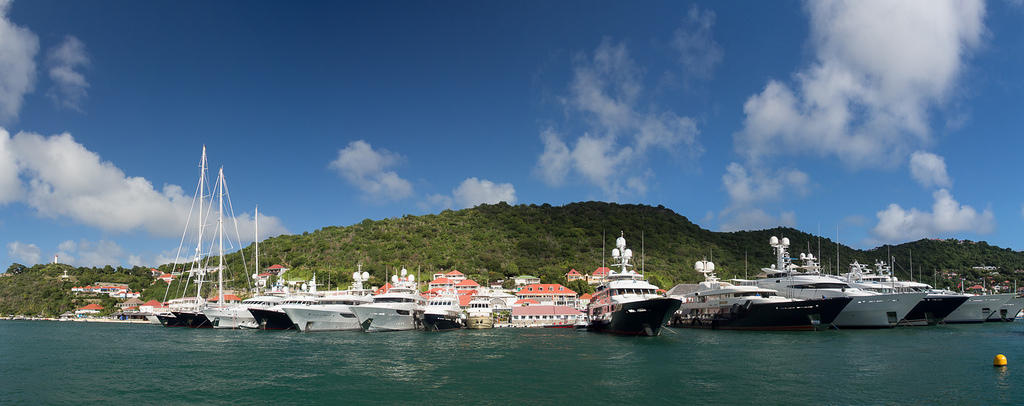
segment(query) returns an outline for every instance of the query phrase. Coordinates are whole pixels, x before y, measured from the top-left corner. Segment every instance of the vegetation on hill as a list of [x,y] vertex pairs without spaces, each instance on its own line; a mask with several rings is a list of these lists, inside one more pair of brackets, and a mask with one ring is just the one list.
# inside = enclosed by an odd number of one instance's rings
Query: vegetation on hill
[[[260,243],[260,269],[279,263],[291,269],[282,277],[288,280],[307,280],[315,274],[319,284],[346,287],[358,265],[372,276],[369,284],[380,286],[402,266],[427,282],[435,272],[457,269],[482,284],[523,274],[539,276],[543,283],[561,283],[582,293],[591,290],[583,283],[566,284],[564,274],[574,268],[584,274],[609,263],[615,239],[623,232],[637,264],[654,284],[667,288],[677,283],[698,281],[701,277],[692,269],[695,261],[705,258],[715,261],[718,274],[723,279],[756,275],[760,268],[774,263],[775,256],[767,242],[772,235],[791,239],[791,257],[803,252],[820,253],[823,268],[835,274],[836,244],[831,240],[790,228],[734,232],[714,232],[703,229],[668,208],[583,201],[563,206],[498,204],[428,215],[363,221],[347,227],[329,226],[315,231],[270,238]],[[100,281],[129,283],[133,290],[141,288],[144,300],[181,296],[185,281],[176,281],[170,286],[151,277],[148,268],[74,268],[63,265],[39,265],[28,268],[15,263],[12,276],[0,278],[0,314],[57,314],[74,308],[83,300],[69,295],[70,288]],[[895,271],[902,280],[910,277],[910,252],[916,275],[929,284],[934,271],[952,270],[974,282],[985,275],[999,281],[1014,280],[1015,270],[1024,268],[1024,253],[976,242],[953,240],[923,240],[862,251],[839,245],[841,273],[852,260],[870,264],[893,255],[896,259]],[[242,291],[251,287],[253,245],[228,255],[225,287]],[[998,267],[997,275],[969,269],[980,264]],[[73,283],[59,278],[65,268],[77,279]],[[938,279],[938,286],[950,286],[955,280]],[[202,294],[207,297],[214,295],[214,286],[210,285]],[[173,270],[167,263],[158,268],[166,273]],[[248,264],[243,268],[242,255]]]

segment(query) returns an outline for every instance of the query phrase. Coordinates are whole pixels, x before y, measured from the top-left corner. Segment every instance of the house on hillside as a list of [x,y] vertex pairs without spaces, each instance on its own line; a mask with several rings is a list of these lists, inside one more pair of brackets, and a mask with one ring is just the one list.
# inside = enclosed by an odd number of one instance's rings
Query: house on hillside
[[514,284],[517,289],[527,285],[540,283],[540,278],[530,275],[521,275],[514,278]]
[[606,279],[610,270],[608,267],[598,267],[592,274],[586,277],[587,283],[591,285],[596,285],[604,282]]
[[275,264],[266,268],[265,271],[274,273],[278,276],[282,275],[290,269],[279,264]]
[[576,270],[575,269],[571,269],[566,275],[566,280],[569,282],[586,279],[585,278],[585,276]]

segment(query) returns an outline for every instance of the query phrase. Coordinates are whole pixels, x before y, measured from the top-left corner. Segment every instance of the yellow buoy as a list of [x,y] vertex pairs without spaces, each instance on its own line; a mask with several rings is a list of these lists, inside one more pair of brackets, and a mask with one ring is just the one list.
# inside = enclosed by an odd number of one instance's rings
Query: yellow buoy
[[997,367],[1002,367],[1007,365],[1007,361],[1006,357],[1002,354],[997,354],[999,355],[996,355],[993,361],[993,365]]

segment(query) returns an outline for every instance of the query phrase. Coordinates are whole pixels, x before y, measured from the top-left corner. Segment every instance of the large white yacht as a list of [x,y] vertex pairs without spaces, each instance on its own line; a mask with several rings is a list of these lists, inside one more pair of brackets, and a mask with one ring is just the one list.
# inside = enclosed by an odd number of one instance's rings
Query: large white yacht
[[969,296],[952,292],[936,290],[931,285],[912,281],[901,281],[892,274],[891,267],[883,261],[876,261],[874,271],[870,271],[865,264],[854,261],[850,266],[850,271],[839,278],[858,288],[885,294],[922,292],[927,294],[902,320],[901,325],[921,326],[937,324],[941,322],[954,311],[968,301]]
[[695,263],[695,269],[705,275],[705,280],[697,285],[678,285],[668,292],[668,296],[680,299],[682,303],[668,325],[678,327],[741,330],[811,330],[828,328],[852,298],[840,297],[825,299],[796,300],[779,296],[775,290],[754,286],[742,286],[720,281],[714,273],[715,267],[713,262],[702,260]]
[[[972,323],[981,323],[986,321],[989,317],[998,312],[1003,304],[1015,296],[1011,293],[1004,294],[978,295],[967,294],[968,300],[955,310],[942,321],[945,323],[953,323],[957,324]],[[955,292],[949,291],[942,291],[951,294],[955,294]]]
[[282,305],[281,310],[285,312],[293,324],[302,332],[359,330],[360,326],[355,315],[350,307],[372,302],[371,292],[363,287],[362,283],[369,280],[369,273],[357,271],[353,273],[353,283],[348,290],[323,292],[316,302],[308,303],[301,303]]
[[283,296],[266,295],[262,295],[246,299],[236,304],[221,306],[213,306],[205,308],[202,312],[211,322],[214,328],[223,329],[248,328],[257,328],[258,325],[249,309],[253,308],[266,309],[281,304],[284,300]]
[[427,331],[441,331],[452,330],[462,328],[464,323],[463,318],[463,313],[459,303],[457,292],[454,288],[449,288],[439,292],[439,293],[428,301],[424,311],[423,322],[424,329]]
[[664,297],[657,292],[658,287],[645,280],[642,274],[631,270],[632,251],[626,248],[626,239],[621,235],[616,241],[616,248],[612,250],[612,258],[618,262],[612,267],[618,267],[619,271],[609,271],[605,281],[597,287],[589,305],[587,313],[590,323],[588,329],[592,331],[626,335],[636,335],[657,336],[665,325],[680,306],[681,300],[674,298]]
[[789,239],[773,237],[769,240],[776,253],[777,261],[769,268],[761,268],[765,276],[752,282],[758,286],[778,291],[783,296],[798,299],[811,299],[841,297],[853,298],[833,323],[840,328],[874,328],[895,327],[926,294],[922,292],[910,293],[881,294],[857,288],[839,279],[822,275],[813,255],[808,254],[803,256],[805,263],[801,266],[793,265],[788,253]]
[[467,320],[466,327],[470,329],[484,329],[493,328],[494,324],[492,306],[489,295],[477,295],[473,295],[467,310]]
[[398,275],[392,275],[392,286],[387,292],[374,296],[372,303],[349,307],[355,314],[363,331],[372,332],[411,330],[417,328],[422,319],[426,301],[417,291],[413,275],[409,275],[407,270],[403,268]]

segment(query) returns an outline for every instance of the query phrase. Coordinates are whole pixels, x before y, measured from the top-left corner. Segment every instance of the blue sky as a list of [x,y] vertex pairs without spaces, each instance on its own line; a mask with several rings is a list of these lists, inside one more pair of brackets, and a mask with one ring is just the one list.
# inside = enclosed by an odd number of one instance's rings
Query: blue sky
[[250,235],[253,208],[259,204],[261,237],[408,214],[424,214],[502,200],[534,204],[595,200],[664,205],[711,230],[736,230],[788,225],[833,237],[838,224],[842,242],[859,247],[931,237],[969,238],[1017,249],[1024,247],[1024,194],[1016,188],[1022,125],[1019,97],[1024,81],[1024,8],[1019,1],[964,2],[648,2],[642,6],[615,2],[457,3],[453,2],[321,3],[0,1],[0,231],[8,262],[45,262],[55,254],[75,265],[154,265],[174,257],[195,186],[200,149],[206,144],[212,168],[224,167],[242,234]]

